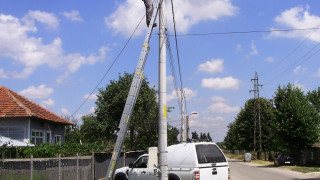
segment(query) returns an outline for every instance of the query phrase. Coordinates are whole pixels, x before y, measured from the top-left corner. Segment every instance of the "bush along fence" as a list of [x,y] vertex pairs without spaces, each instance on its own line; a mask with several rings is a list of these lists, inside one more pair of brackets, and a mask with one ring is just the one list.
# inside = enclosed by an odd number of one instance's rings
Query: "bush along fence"
[[[68,180],[72,179],[77,180],[90,180],[105,178],[107,169],[111,158],[111,153],[107,152],[94,152],[90,154],[86,153],[74,153],[72,157],[61,157],[61,153],[58,153],[57,158],[33,158],[33,154],[29,159],[4,159],[0,161],[0,179],[3,180],[29,180],[27,179],[36,180]],[[145,151],[135,151],[131,152],[121,153],[119,160],[117,163],[116,168],[119,168],[127,165],[133,162],[141,155],[145,153]]]

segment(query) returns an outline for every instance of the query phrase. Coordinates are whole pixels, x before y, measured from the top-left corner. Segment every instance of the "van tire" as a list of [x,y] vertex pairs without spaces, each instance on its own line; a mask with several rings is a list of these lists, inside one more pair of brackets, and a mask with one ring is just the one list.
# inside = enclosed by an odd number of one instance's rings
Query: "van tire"
[[115,176],[114,180],[128,180],[125,174],[123,173],[117,173]]
[[168,180],[180,180],[179,176],[175,174],[171,173],[169,173],[168,178]]

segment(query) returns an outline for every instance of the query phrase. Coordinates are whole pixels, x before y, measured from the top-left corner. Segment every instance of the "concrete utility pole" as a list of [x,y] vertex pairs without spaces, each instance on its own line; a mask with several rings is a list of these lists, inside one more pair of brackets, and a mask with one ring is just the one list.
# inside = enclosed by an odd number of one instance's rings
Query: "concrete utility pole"
[[260,111],[259,93],[259,87],[261,87],[263,86],[259,84],[259,81],[257,72],[255,72],[255,76],[253,80],[252,78],[251,81],[254,81],[254,90],[250,90],[249,92],[254,92],[254,108],[255,112],[254,119],[254,156],[255,158],[256,148],[256,127],[257,119],[258,117],[259,129],[259,151],[261,154],[262,150],[262,146],[261,129]]
[[184,122],[185,116],[185,111],[184,113],[185,109],[184,97],[183,93],[184,93],[183,91],[182,93],[183,89],[181,89],[181,108],[182,108],[181,115],[181,127],[180,136],[180,140],[181,142],[185,142],[186,141],[185,130],[185,120]]
[[197,114],[197,112],[194,112],[186,116],[186,133],[187,141],[189,138],[189,116],[194,115],[192,114]]
[[160,0],[159,11],[159,65],[159,141],[158,145],[159,163],[159,168],[161,172],[160,176],[160,180],[168,180],[168,176],[167,169],[168,171],[167,154],[168,154],[167,149],[167,117],[166,94],[166,31],[165,8],[165,0]]

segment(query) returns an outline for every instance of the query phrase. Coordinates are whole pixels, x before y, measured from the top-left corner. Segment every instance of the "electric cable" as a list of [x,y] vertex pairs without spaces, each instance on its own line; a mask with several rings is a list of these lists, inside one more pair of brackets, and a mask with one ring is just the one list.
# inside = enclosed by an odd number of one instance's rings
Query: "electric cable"
[[146,15],[144,15],[134,30],[131,35],[128,39],[123,47],[116,57],[111,65],[103,76],[95,87],[91,92],[89,95],[79,106],[71,115],[74,119],[74,114],[79,111],[80,108],[85,104],[95,91],[102,82],[109,72],[125,49],[136,32],[141,23],[145,16]]
[[[238,34],[243,34],[260,33],[264,33],[279,32],[283,32],[298,31],[315,30],[319,30],[320,28],[318,27],[314,27],[310,28],[306,28],[290,29],[282,29],[264,30],[260,30],[242,31],[238,31],[222,32],[218,32],[200,33],[182,34],[175,35],[178,36],[202,36],[217,35],[221,35]],[[167,35],[170,36],[176,36],[174,35]]]
[[[282,72],[277,76],[271,80],[264,84],[262,85],[266,85],[269,84],[280,77],[282,77],[287,73],[292,70],[293,70],[293,69],[296,65],[300,65],[308,61],[309,60],[315,55],[319,52],[320,52],[320,47],[318,50],[308,57],[307,56],[320,45],[320,43],[317,43],[313,48],[306,53],[293,64],[287,68],[287,69]],[[303,60],[304,59],[306,60]]]
[[318,29],[316,29],[313,31],[303,40],[293,49],[283,58],[275,65],[269,69],[267,70],[263,73],[262,72],[262,76],[261,74],[260,77],[264,77],[263,76],[271,71],[277,67],[285,60],[290,56],[308,40]]
[[176,49],[178,65],[179,70],[180,84],[181,98],[182,102],[183,100],[182,105],[183,103],[186,110],[187,113],[187,110],[185,94],[183,88],[182,77],[180,61],[179,51],[178,44],[176,29],[176,24],[174,10],[173,0],[171,0],[172,13],[173,17],[174,30],[175,36]]

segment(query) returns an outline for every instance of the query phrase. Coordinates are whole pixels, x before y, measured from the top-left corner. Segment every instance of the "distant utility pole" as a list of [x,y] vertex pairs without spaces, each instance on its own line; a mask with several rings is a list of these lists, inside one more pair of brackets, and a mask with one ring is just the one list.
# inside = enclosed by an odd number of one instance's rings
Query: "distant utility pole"
[[256,127],[257,119],[258,117],[259,129],[259,151],[261,154],[262,150],[262,144],[261,131],[261,127],[260,110],[259,93],[259,87],[261,87],[263,86],[259,84],[259,81],[257,72],[255,72],[255,77],[252,79],[250,80],[254,82],[254,90],[250,90],[249,93],[254,92],[254,109],[255,113],[254,118],[254,151],[254,155],[255,157],[256,149]]

